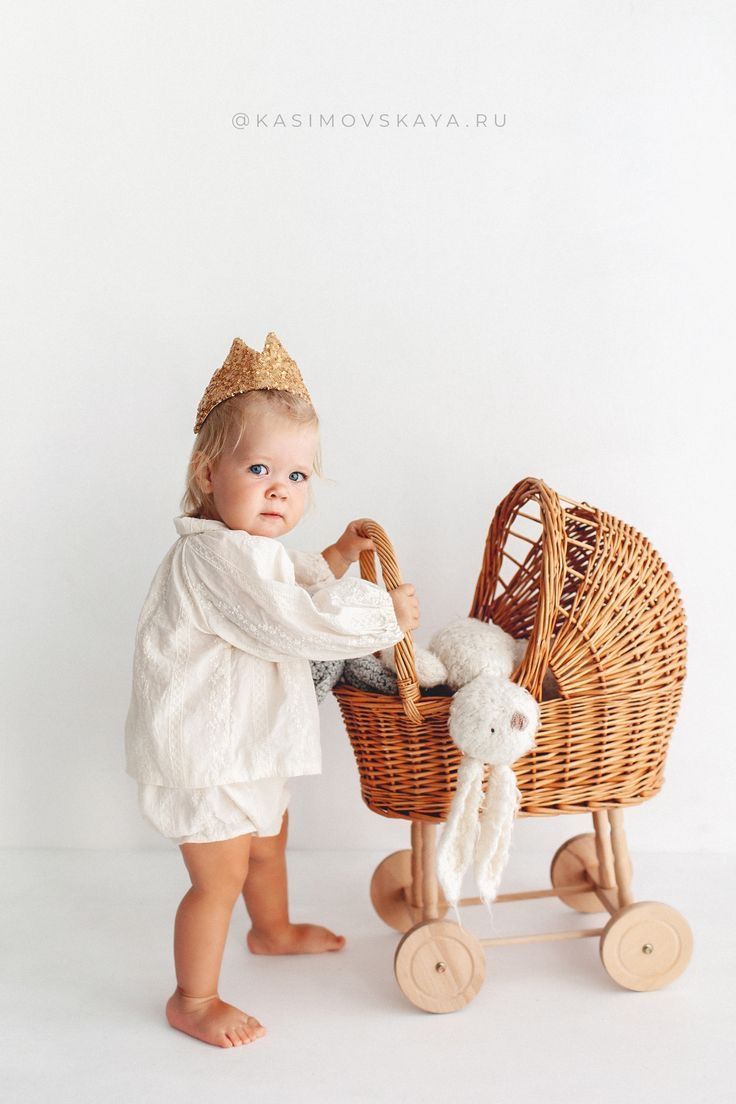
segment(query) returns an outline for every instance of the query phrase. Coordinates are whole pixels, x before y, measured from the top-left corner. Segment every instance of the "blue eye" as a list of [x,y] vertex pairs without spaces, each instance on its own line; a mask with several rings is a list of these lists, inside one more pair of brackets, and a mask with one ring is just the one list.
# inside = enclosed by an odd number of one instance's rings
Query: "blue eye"
[[299,475],[302,477],[301,480],[297,480],[297,482],[299,481],[303,481],[307,478],[305,474],[301,472],[292,472],[291,475]]
[[[262,467],[260,468],[265,468],[265,465],[261,464],[254,464],[250,466],[249,470],[251,471],[255,468]],[[259,473],[254,473],[257,474]]]

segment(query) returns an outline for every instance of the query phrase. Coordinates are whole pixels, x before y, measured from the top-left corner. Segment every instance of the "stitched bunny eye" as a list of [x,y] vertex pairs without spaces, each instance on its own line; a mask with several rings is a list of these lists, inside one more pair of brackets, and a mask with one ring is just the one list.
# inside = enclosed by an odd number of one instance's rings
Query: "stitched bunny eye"
[[491,733],[491,734],[495,734],[495,729],[493,728],[490,729]]

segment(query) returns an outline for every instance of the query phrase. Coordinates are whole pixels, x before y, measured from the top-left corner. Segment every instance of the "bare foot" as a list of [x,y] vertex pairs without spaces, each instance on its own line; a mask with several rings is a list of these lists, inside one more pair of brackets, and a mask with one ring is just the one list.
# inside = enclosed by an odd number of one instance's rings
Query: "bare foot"
[[339,951],[345,946],[345,937],[336,935],[324,927],[311,924],[292,924],[280,931],[266,934],[250,930],[247,935],[247,945],[253,954],[268,954],[272,955],[316,953]]
[[266,1029],[254,1018],[235,1007],[220,1000],[217,995],[206,997],[187,997],[178,988],[166,1004],[166,1018],[171,1026],[210,1044],[227,1048],[252,1042],[266,1034]]

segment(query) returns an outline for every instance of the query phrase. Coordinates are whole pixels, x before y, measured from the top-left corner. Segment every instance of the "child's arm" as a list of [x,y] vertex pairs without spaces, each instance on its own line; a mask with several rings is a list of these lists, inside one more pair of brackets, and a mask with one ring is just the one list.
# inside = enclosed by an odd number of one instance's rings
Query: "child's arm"
[[337,545],[333,544],[324,549],[321,554],[326,561],[332,573],[336,579],[342,577],[350,565],[350,561],[345,560],[339,551]]
[[198,613],[202,630],[215,633],[235,647],[263,659],[279,661],[293,657],[323,660],[354,658],[397,643],[405,634],[398,622],[390,593],[367,581],[353,578],[339,579],[321,586],[311,593],[296,584],[291,563],[283,544],[246,537],[238,543],[214,541],[203,535],[188,537],[183,550],[184,581]]
[[337,541],[319,553],[288,549],[286,551],[294,566],[297,584],[310,588],[319,584],[341,578],[352,564],[358,561],[361,551],[375,548],[372,539],[363,535],[360,530],[364,519],[358,519],[351,522]]
[[310,590],[315,587],[334,582],[337,577],[332,571],[329,560],[321,551],[309,551],[285,548],[287,554],[293,565],[296,583]]
[[336,543],[323,550],[322,555],[327,561],[332,572],[336,578],[342,577],[351,564],[358,561],[361,551],[366,550],[373,550],[375,546],[371,538],[367,537],[362,531],[363,522],[369,519],[357,519],[350,522]]

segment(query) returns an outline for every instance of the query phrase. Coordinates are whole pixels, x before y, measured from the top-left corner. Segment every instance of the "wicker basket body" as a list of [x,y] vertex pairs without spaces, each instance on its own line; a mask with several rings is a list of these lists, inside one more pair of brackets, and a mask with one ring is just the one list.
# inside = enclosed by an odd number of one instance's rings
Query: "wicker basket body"
[[[685,619],[679,593],[668,569],[646,538],[628,525],[588,505],[562,498],[538,479],[527,478],[515,486],[498,507],[490,527],[469,617],[493,621],[516,638],[528,640],[526,655],[512,677],[540,701],[541,723],[534,750],[513,764],[522,796],[519,815],[553,815],[639,804],[661,789],[666,751],[681,699],[686,653]],[[363,800],[374,811],[384,816],[423,821],[445,821],[455,788],[460,755],[448,733],[448,717],[452,698],[419,692],[410,633],[396,647],[399,697],[362,691],[340,682],[334,689],[358,764]],[[390,590],[401,582],[393,551],[382,529],[373,522],[365,529],[374,540],[386,585]],[[362,576],[376,582],[374,553],[363,553],[360,562]]]

